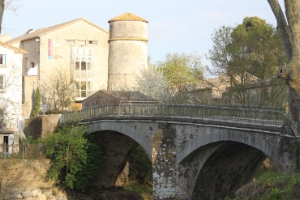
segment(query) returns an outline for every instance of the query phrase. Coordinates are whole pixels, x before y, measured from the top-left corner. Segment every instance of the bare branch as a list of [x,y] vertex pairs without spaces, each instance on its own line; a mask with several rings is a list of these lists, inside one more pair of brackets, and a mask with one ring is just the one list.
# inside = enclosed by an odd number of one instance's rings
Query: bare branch
[[23,5],[18,5],[19,2],[24,0],[4,0],[4,10],[8,10],[13,11],[17,16],[17,11],[20,10],[21,7],[22,9]]

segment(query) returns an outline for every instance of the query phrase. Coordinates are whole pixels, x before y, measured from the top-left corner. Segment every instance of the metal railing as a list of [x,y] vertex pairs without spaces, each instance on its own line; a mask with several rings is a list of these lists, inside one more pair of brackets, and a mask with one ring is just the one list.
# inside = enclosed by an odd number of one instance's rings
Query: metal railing
[[61,123],[68,122],[80,121],[84,121],[92,119],[103,119],[106,117],[120,116],[135,117],[148,117],[159,118],[163,120],[163,118],[194,118],[201,119],[205,118],[216,120],[228,120],[245,122],[252,123],[275,124],[283,124],[284,110],[283,108],[266,109],[262,109],[250,107],[241,107],[202,105],[174,105],[152,104],[136,104],[132,105],[124,105],[102,106],[94,107],[87,109],[79,111],[69,112],[62,114],[60,121]]
[[44,158],[44,153],[45,149],[44,145],[40,144],[0,144],[0,159],[3,158],[18,158],[31,159]]

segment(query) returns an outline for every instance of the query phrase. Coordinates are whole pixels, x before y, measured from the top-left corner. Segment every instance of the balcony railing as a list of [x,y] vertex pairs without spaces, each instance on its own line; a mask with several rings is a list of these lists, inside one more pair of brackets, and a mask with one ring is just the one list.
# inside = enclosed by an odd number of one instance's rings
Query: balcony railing
[[93,119],[104,119],[104,118],[116,116],[116,117],[125,116],[134,118],[135,117],[144,118],[155,117],[163,120],[163,118],[191,118],[200,119],[225,120],[238,121],[251,123],[274,124],[283,124],[284,112],[284,108],[265,109],[242,107],[221,106],[205,105],[173,105],[151,104],[136,104],[132,105],[123,105],[103,106],[93,107],[88,109],[72,112],[63,113],[59,121],[64,122],[85,121]]

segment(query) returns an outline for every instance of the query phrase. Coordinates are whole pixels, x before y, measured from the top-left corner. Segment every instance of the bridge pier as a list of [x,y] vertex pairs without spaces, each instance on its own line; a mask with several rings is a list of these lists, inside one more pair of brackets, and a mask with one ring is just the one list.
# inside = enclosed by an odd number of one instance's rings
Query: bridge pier
[[152,167],[153,177],[153,198],[159,200],[157,199],[171,200],[175,199],[177,193],[176,188],[177,184],[176,165],[176,146],[175,142],[176,138],[176,130],[169,127],[169,124],[159,124],[158,129],[152,137],[152,163],[153,169]]
[[[207,199],[219,199],[229,195],[234,196],[234,192],[240,187],[252,179],[258,166],[265,157],[269,158],[276,168],[285,172],[293,172],[296,168],[296,138],[282,131],[282,126],[277,124],[272,121],[268,124],[253,120],[242,122],[234,119],[211,119],[196,117],[163,116],[159,114],[157,117],[140,115],[136,116],[109,116],[98,119],[83,122],[89,125],[89,132],[98,135],[100,141],[102,141],[109,153],[106,168],[103,172],[99,185],[106,187],[112,186],[128,159],[133,148],[138,144],[143,147],[152,162],[153,176],[153,195],[155,200],[193,200],[198,198]],[[167,106],[171,114],[175,112],[175,108],[170,110]]]

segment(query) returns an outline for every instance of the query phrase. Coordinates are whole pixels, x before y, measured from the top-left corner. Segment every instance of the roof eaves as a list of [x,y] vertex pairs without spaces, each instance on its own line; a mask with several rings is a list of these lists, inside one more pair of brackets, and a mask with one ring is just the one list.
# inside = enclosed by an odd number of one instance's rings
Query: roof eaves
[[7,48],[12,50],[16,53],[20,54],[24,54],[28,53],[28,52],[20,48],[15,47],[6,43],[0,42],[0,46],[4,46],[2,47]]
[[[34,32],[20,36],[9,41],[6,42],[9,44],[14,44],[18,42],[23,41],[29,40],[34,38],[44,36],[57,30],[61,28],[63,28],[67,26],[75,23],[76,22],[81,20],[101,30],[106,33],[110,33],[109,32],[102,28],[83,18],[79,18],[68,22],[63,23],[48,27],[39,29],[34,31]],[[25,36],[25,38],[23,39],[21,38]],[[44,31],[42,30],[45,29]],[[42,33],[37,33],[40,32]]]

